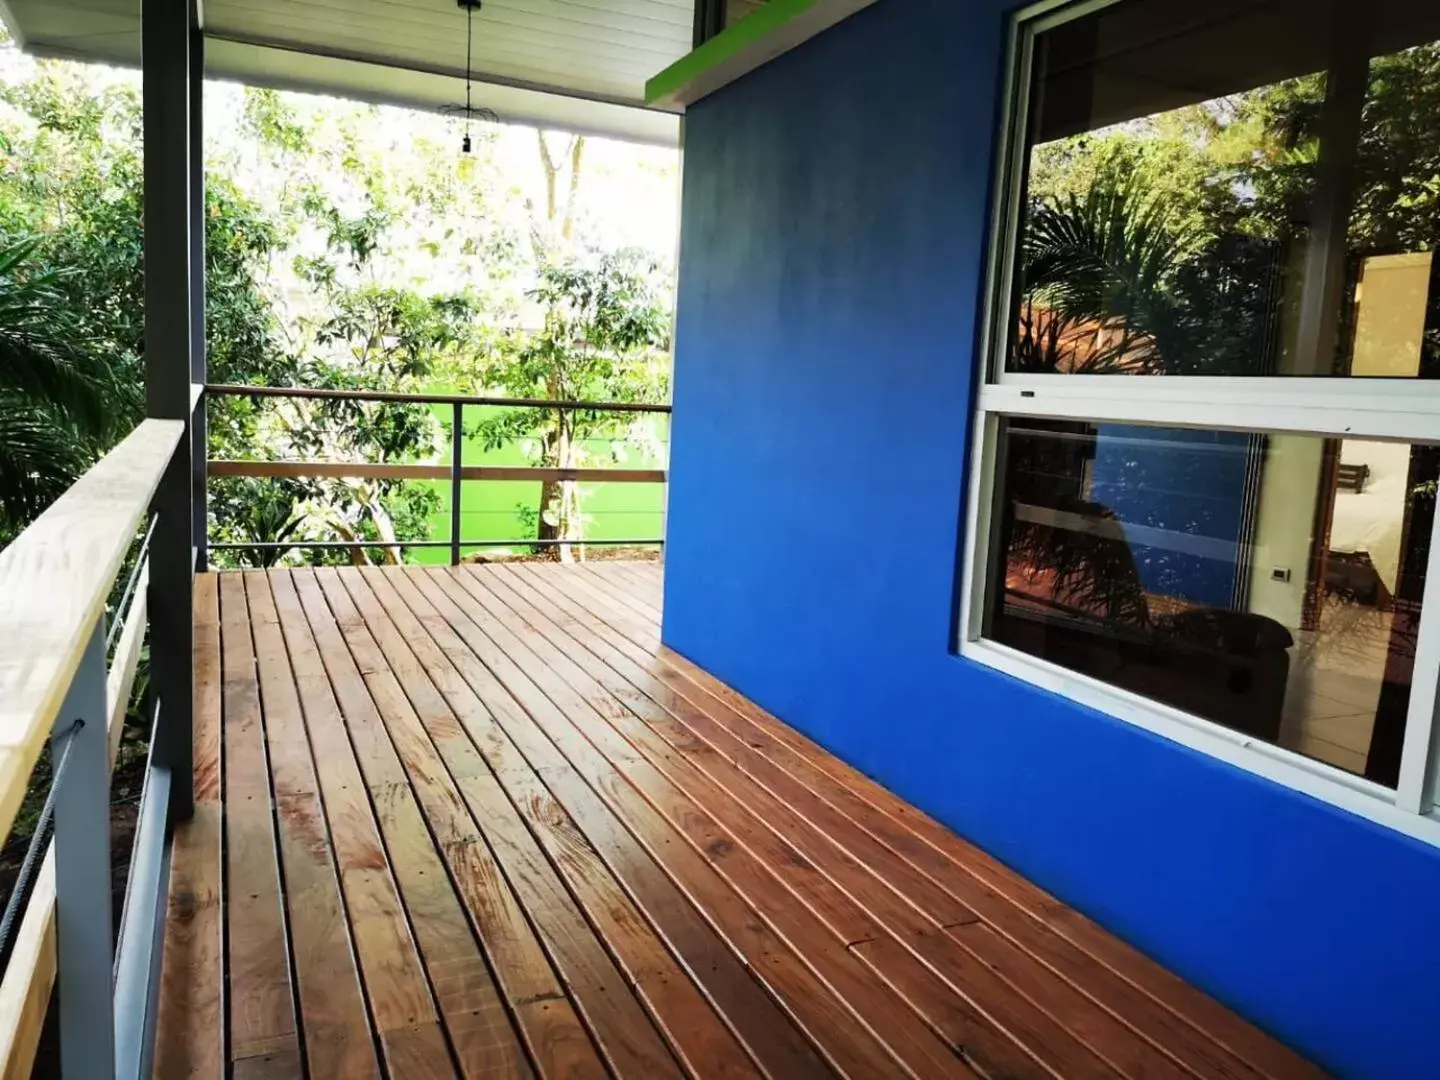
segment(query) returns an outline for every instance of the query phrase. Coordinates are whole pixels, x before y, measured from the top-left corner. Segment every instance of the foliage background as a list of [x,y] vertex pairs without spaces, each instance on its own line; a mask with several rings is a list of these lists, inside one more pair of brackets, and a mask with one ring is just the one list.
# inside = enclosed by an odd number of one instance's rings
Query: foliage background
[[[478,124],[472,154],[461,154],[458,124],[430,114],[211,82],[206,86],[207,339],[211,382],[504,394],[533,382],[536,342],[549,342],[555,362],[596,352],[594,325],[568,326],[565,340],[546,332],[573,297],[539,292],[555,274],[605,274],[648,331],[610,350],[585,383],[555,390],[660,401],[668,396],[668,318],[676,221],[674,151]],[[139,79],[135,73],[26,57],[7,45],[0,52],[0,292],[26,306],[42,343],[74,345],[49,366],[72,375],[69,398],[57,397],[55,385],[0,385],[11,463],[0,450],[0,541],[14,533],[140,417],[143,401],[143,293]],[[226,478],[211,480],[211,539],[426,538],[450,533],[445,484]],[[216,399],[210,406],[210,456],[381,461],[447,460],[449,415],[425,407]],[[466,527],[476,539],[545,534],[546,507],[560,492],[469,484]],[[567,535],[657,534],[660,493],[568,491]],[[467,417],[467,462],[555,463],[546,418],[476,416]],[[608,418],[582,432],[566,463],[648,463],[663,454],[663,429]],[[238,556],[251,563],[344,557],[292,550]],[[376,547],[366,558],[394,559],[394,549]]]

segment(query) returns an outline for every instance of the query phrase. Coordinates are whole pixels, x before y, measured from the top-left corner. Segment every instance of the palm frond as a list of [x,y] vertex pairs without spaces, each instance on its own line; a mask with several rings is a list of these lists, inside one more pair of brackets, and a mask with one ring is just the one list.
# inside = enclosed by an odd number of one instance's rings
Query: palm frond
[[[1100,181],[1082,194],[1033,203],[1028,218],[1023,250],[1022,285],[1025,300],[1074,325],[1089,325],[1108,332],[1111,353],[1129,354],[1130,362],[1144,368],[1182,345],[1178,329],[1182,312],[1170,288],[1177,268],[1196,251],[1201,239],[1196,230],[1179,224],[1164,203],[1125,184]],[[1123,355],[1111,355],[1111,363],[1123,363]]]
[[34,238],[0,241],[0,392],[36,406],[61,410],[82,432],[97,437],[109,430],[117,415],[115,398],[121,394],[107,363],[87,345],[86,334],[70,313],[57,287],[62,274],[40,264]]
[[15,395],[0,394],[0,542],[6,541],[22,529],[70,486],[94,460],[98,449],[53,411],[35,407]]

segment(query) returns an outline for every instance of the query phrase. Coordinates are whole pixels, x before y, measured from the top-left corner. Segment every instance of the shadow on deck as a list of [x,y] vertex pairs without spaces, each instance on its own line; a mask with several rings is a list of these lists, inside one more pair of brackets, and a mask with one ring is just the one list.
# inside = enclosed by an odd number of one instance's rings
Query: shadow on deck
[[1288,1078],[1320,1075],[1299,1058],[659,644],[660,570],[653,563],[210,573],[196,578],[196,816],[175,838],[157,1059],[160,1077],[737,1077],[1217,1077]]

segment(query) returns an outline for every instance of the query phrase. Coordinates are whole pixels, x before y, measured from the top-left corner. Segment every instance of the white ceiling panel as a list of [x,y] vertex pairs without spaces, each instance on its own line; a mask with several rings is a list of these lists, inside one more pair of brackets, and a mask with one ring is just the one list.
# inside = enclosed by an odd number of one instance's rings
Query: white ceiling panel
[[[471,68],[475,74],[474,105],[492,108],[502,120],[533,123],[665,144],[678,141],[677,117],[643,108],[644,82],[690,49],[694,0],[486,0],[474,17]],[[203,0],[208,75],[430,109],[463,103],[467,19],[454,0]],[[139,57],[139,0],[0,0],[0,15],[23,46],[36,53],[135,65]]]

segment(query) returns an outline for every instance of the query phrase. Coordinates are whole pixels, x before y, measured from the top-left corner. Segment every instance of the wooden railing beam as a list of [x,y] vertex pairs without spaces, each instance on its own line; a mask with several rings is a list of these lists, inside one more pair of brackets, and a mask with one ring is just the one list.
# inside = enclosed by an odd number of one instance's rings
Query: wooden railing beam
[[177,421],[146,421],[65,493],[0,554],[0,838],[8,836],[37,757],[43,747],[127,553],[147,513],[149,502],[184,428]]

